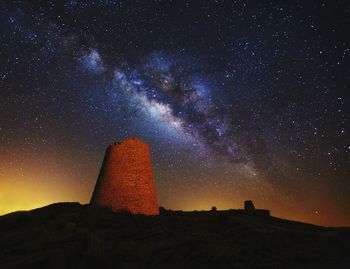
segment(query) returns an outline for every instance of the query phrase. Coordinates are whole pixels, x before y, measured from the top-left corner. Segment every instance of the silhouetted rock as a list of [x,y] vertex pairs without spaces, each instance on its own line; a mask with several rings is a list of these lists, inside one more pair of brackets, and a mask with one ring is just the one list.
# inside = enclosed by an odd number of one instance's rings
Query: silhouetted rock
[[161,206],[160,208],[159,206],[159,214],[163,215],[162,214],[164,215],[165,214],[167,213],[167,209]]

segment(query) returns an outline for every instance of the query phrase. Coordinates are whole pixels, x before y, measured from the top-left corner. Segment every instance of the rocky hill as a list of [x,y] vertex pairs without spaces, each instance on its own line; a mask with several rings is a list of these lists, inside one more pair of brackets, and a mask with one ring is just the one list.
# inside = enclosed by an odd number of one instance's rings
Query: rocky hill
[[105,208],[98,208],[76,203],[59,203],[31,211],[17,212],[0,217],[0,268],[143,268],[307,268],[350,268],[350,228],[327,228],[265,216],[244,215],[218,211],[196,212],[174,212],[162,210],[160,216],[152,216],[132,215],[126,212],[115,213]]

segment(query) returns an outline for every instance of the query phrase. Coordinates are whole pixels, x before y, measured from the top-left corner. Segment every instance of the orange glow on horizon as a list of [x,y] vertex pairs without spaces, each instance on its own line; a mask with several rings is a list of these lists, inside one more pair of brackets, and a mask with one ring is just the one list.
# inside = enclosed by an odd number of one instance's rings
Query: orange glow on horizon
[[83,202],[87,198],[72,191],[67,191],[66,188],[51,182],[42,180],[41,182],[35,181],[28,177],[28,180],[12,178],[6,182],[1,178],[0,193],[0,215],[2,215],[16,211],[25,210],[29,210],[45,206],[54,203],[72,201],[70,202],[79,201]]
[[[23,159],[7,159],[0,167],[0,215],[2,215],[16,211],[29,210],[40,207],[59,202],[75,202],[86,203],[89,201],[93,185],[91,181],[88,181],[84,175],[79,173],[79,170],[75,171],[68,169],[66,164],[56,160],[53,156],[40,156],[35,160],[19,155]],[[69,157],[66,161],[69,162]]]
[[[88,203],[90,199],[93,187],[92,185],[88,188],[82,189],[80,183],[76,183],[67,180],[63,185],[53,181],[31,175],[26,179],[13,177],[6,181],[0,177],[0,215],[2,215],[16,211],[23,210],[29,210],[45,206],[53,203],[62,202],[79,202],[83,204]],[[298,209],[299,207],[280,205],[264,201],[257,199],[253,199],[256,207],[271,210],[271,215],[276,217],[327,226],[349,226],[350,219],[333,213],[327,208],[318,210],[318,212],[304,212]],[[174,210],[193,211],[210,210],[212,206],[216,206],[218,210],[236,209],[243,208],[243,201],[245,200],[242,196],[236,200],[229,200],[224,197],[219,198],[214,195],[200,195],[196,196],[184,194],[176,200],[170,201],[159,201],[161,206]]]
[[[304,185],[305,192],[301,192],[298,197],[290,198],[280,189],[274,186],[267,180],[259,179],[259,190],[252,189],[248,179],[246,185],[232,182],[232,189],[220,184],[219,179],[215,180],[206,179],[206,184],[191,183],[184,187],[181,181],[166,181],[159,172],[155,171],[154,175],[157,188],[157,193],[159,205],[169,209],[189,211],[196,210],[210,210],[212,206],[216,206],[218,210],[234,209],[243,208],[243,200],[253,200],[256,207],[271,210],[271,215],[282,218],[327,226],[350,226],[350,215],[345,215],[340,212],[336,203],[331,203],[332,199],[323,192],[324,186],[317,190],[310,182],[310,186]],[[13,153],[13,156],[19,156],[23,159],[9,159],[8,155],[0,157],[2,161],[0,168],[0,215],[20,210],[29,210],[59,202],[79,202],[83,204],[89,203],[99,170],[101,164],[97,160],[95,166],[89,167],[90,171],[86,171],[86,166],[71,166],[76,161],[70,156],[57,158],[55,154],[38,156],[34,160],[31,154],[25,156]],[[96,176],[91,175],[91,171],[96,171]],[[78,152],[74,159],[79,159]],[[219,184],[213,184],[209,182],[219,182]]]

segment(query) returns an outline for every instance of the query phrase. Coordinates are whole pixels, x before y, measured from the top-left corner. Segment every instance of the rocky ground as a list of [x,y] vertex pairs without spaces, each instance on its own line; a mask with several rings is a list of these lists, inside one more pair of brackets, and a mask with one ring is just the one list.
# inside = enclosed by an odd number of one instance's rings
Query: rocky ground
[[26,212],[17,212],[0,217],[0,268],[167,268],[331,268],[350,268],[350,228],[326,228],[269,217],[246,216],[213,212],[172,213],[166,212],[159,216],[137,216],[126,213],[115,213],[103,208],[96,208],[76,203],[61,203]]

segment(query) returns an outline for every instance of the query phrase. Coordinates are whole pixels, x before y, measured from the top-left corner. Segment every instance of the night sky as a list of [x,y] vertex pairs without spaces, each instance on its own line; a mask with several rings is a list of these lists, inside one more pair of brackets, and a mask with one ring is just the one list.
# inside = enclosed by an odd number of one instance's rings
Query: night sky
[[244,200],[252,199],[257,207],[270,209],[275,216],[325,225],[350,225],[350,32],[350,1],[100,1],[1,1],[0,9],[0,214],[22,209],[29,209],[60,201],[89,202],[107,145],[130,136],[138,137],[150,144],[159,204],[167,208],[189,210],[241,208]]

